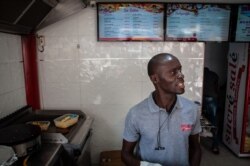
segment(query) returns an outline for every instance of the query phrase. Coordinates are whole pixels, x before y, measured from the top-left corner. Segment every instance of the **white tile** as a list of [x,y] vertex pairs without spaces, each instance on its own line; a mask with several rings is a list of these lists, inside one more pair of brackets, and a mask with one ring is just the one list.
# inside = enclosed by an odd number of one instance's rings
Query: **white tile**
[[148,63],[150,59],[150,58],[146,59],[142,59],[141,61],[142,65],[141,73],[142,71],[142,81],[146,81],[146,82],[150,81],[150,79],[148,75],[147,68]]
[[[107,125],[106,122],[102,122],[98,124],[96,124],[94,125],[93,130],[92,140],[94,141],[96,146],[103,146],[105,145],[110,147],[111,146],[121,146],[122,144],[122,136],[124,127],[123,126],[117,127]],[[95,123],[97,123],[96,121]]]
[[3,33],[0,33],[0,51],[1,49],[0,56],[0,63],[5,63],[9,61],[9,56],[8,58],[9,53],[9,49],[7,39],[7,35]]
[[164,42],[163,51],[163,52],[170,53],[174,55],[179,58],[204,58],[204,43],[200,43],[196,42],[192,43],[193,42]]
[[149,58],[149,59],[155,55],[161,53],[163,53],[164,43],[165,42],[143,42],[142,47],[143,45],[142,57],[145,58]]
[[79,50],[79,54],[80,58],[78,59],[95,58],[108,58],[105,55],[105,51],[106,51],[102,45],[103,44],[99,42],[98,43],[96,38],[92,36],[79,36],[79,46],[80,46]]
[[82,82],[88,82],[88,83],[101,81],[100,82],[106,81],[115,82],[132,82],[141,81],[142,77],[141,68],[141,62],[140,60],[122,59],[105,59],[103,60],[84,60],[80,61],[80,77]]
[[12,92],[13,103],[10,104],[14,105],[14,110],[17,110],[27,105],[26,96],[25,88],[22,88],[18,89]]
[[200,82],[203,81],[203,71],[204,63],[204,59],[193,59],[189,58],[191,59],[180,59],[180,62],[182,66],[182,73],[183,73],[185,78],[184,79],[189,82],[190,81]]
[[96,9],[94,9],[89,7],[87,8],[86,8],[77,14],[78,28],[78,35],[91,36],[95,37],[96,40],[97,36],[97,14]]
[[78,53],[77,44],[77,37],[66,37],[68,36],[62,37],[49,37],[45,36],[45,44],[44,51],[43,53],[39,53],[41,54],[40,57],[41,58],[44,60],[72,60],[76,59]]
[[6,93],[7,92],[11,90],[11,82],[12,84],[11,76],[10,65],[7,63],[3,64],[0,64],[0,79],[1,77],[0,86],[0,94]]
[[38,59],[41,60],[55,60],[60,57],[59,52],[59,48],[52,47],[46,46],[44,48],[44,52],[38,52]]
[[90,83],[82,83],[81,86],[82,104],[94,104],[98,105],[103,104],[125,104],[123,103],[129,104],[133,104],[139,101],[141,97],[140,92],[141,83],[139,82],[112,82],[112,80],[108,81],[103,80],[105,81],[93,81]]
[[11,63],[10,64],[10,68],[11,72],[10,73],[11,77],[11,81],[10,83],[12,87],[12,89],[16,89],[25,87],[24,76],[23,63],[17,62],[13,62]]
[[16,35],[6,34],[0,33],[0,47],[1,51],[0,60],[0,80],[1,78],[0,85],[0,113],[1,113],[0,117],[3,117],[19,109],[27,104],[26,102],[26,98],[24,86],[24,81],[23,64],[19,62],[22,60],[21,40],[21,36]]
[[62,60],[60,61],[46,61],[40,62],[44,64],[43,65],[44,78],[46,81],[46,83],[50,82],[56,82],[60,83],[69,82],[79,82],[78,69],[75,61],[71,60]]
[[93,58],[115,58],[128,59],[132,59],[141,58],[142,56],[142,43],[140,42],[101,42],[96,41],[96,38],[92,36],[80,36],[79,41],[80,47],[79,51],[80,57],[80,59]]
[[200,101],[198,102],[202,103],[202,89],[203,87],[202,82],[185,82],[185,94],[184,92],[183,96],[193,101]]
[[42,35],[46,33],[46,35],[51,36],[76,36],[77,34],[77,17],[76,19],[75,15],[72,15],[59,21],[44,28],[43,28],[37,32],[37,34]]
[[99,105],[97,106],[92,106],[93,111],[92,112],[95,119],[94,121],[93,128],[93,142],[94,140],[96,146],[102,146],[106,145],[113,146],[121,146],[122,142],[123,133],[125,120],[126,115],[128,111],[132,106],[124,105]]
[[15,92],[14,94],[14,92],[10,92],[8,93],[3,94],[5,95],[0,95],[0,104],[1,116],[0,118],[2,118],[14,112],[16,107],[16,103],[14,103]]
[[79,84],[75,83],[67,83],[61,82],[63,83],[58,82],[56,83],[46,83],[46,85],[44,85],[43,96],[42,96],[44,103],[44,108],[47,109],[80,109],[80,89]]
[[9,48],[8,54],[10,62],[11,61],[22,61],[23,58],[22,57],[21,39],[21,36],[13,35],[8,35],[8,41],[7,39],[8,45],[8,50]]
[[141,100],[142,100],[148,97],[151,93],[151,91],[152,93],[155,89],[151,81],[149,79],[148,81],[142,82],[142,95]]
[[50,36],[50,35],[46,33],[47,34],[42,35],[44,36],[45,48],[44,53],[48,52],[47,51],[46,47],[47,48],[58,48],[58,49],[62,48],[62,47],[61,43],[63,42],[57,42],[60,40],[64,40],[62,39],[67,37],[63,36],[65,37],[59,36]]

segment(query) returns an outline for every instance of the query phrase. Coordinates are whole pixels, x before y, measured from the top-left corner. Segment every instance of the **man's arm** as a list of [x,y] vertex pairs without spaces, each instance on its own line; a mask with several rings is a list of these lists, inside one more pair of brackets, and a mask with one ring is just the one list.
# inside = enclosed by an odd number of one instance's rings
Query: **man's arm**
[[201,157],[201,149],[199,141],[199,134],[194,134],[196,135],[190,135],[189,138],[189,160],[190,166],[198,166],[200,165]]
[[140,161],[138,158],[137,160],[133,153],[134,151],[135,145],[136,147],[137,142],[129,142],[123,139],[123,143],[121,155],[122,161],[128,166],[140,166]]

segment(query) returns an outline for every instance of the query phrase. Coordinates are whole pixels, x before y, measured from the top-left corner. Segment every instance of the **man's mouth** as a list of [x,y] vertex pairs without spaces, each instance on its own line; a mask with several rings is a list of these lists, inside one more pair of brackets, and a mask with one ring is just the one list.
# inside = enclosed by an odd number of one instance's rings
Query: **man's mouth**
[[179,82],[177,85],[178,88],[184,89],[185,87],[184,82]]

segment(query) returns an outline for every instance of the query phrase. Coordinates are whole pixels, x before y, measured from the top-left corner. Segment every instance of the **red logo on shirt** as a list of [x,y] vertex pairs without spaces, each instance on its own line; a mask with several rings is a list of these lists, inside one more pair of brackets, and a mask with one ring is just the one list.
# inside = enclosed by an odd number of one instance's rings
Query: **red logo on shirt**
[[192,129],[192,125],[188,124],[181,124],[181,130],[184,131],[190,131]]

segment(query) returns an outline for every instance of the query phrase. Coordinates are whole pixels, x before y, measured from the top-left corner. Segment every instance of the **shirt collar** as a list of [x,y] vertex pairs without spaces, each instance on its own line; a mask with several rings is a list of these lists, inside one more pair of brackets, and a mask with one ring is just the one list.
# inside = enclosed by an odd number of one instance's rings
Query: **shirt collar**
[[[149,95],[148,100],[148,104],[150,112],[154,113],[153,112],[165,111],[165,108],[162,108],[158,106],[155,102],[153,98],[153,92]],[[181,101],[179,96],[177,94],[177,100],[173,110],[178,109],[183,107],[183,105]]]

